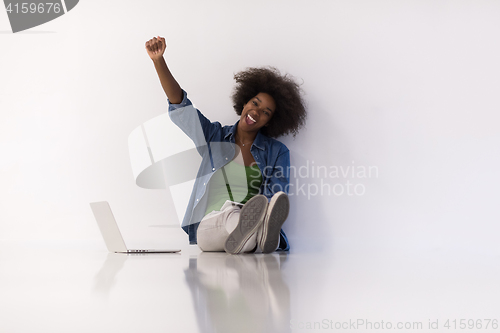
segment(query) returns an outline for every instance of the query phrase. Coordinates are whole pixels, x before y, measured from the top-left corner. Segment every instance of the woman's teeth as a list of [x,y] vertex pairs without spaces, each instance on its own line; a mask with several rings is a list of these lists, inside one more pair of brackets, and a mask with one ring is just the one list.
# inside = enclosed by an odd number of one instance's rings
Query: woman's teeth
[[255,123],[257,121],[250,116],[251,115],[247,115],[247,116],[251,121]]

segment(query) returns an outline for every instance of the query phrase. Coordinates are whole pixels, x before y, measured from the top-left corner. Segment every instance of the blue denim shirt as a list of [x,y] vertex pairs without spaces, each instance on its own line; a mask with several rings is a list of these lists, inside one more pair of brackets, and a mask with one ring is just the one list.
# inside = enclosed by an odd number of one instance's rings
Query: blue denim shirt
[[[190,244],[197,244],[196,233],[200,222],[203,218],[207,206],[208,196],[207,186],[213,174],[219,169],[231,161],[235,154],[235,135],[239,119],[233,126],[223,126],[218,122],[210,122],[199,110],[195,108],[187,97],[187,93],[183,89],[183,100],[178,104],[172,104],[168,99],[170,119],[187,135],[192,139],[202,159],[184,218],[182,224],[182,228],[189,236]],[[263,179],[260,192],[269,199],[276,193],[282,191],[288,194],[290,157],[288,148],[282,143],[266,136],[259,131],[250,149],[251,153],[260,169]],[[286,236],[281,229],[279,250],[289,250],[289,244]]]

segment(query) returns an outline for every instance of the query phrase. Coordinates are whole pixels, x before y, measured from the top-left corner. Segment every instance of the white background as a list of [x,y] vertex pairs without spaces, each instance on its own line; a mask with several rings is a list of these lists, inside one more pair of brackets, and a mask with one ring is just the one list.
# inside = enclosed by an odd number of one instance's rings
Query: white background
[[[379,177],[326,179],[330,183],[361,183],[366,188],[363,196],[336,195],[292,196],[292,212],[284,227],[295,251],[331,250],[338,246],[447,250],[456,249],[500,255],[498,197],[500,160],[499,110],[500,66],[500,1],[118,1],[83,1],[61,18],[26,31],[12,35],[6,12],[0,9],[0,240],[37,240],[100,241],[100,236],[88,202],[108,200],[128,242],[161,243],[173,232],[183,245],[188,239],[179,229],[150,227],[178,223],[169,191],[137,188],[131,171],[127,142],[129,133],[146,121],[167,111],[167,102],[143,43],[154,36],[165,36],[168,45],[165,57],[174,75],[196,105],[210,120],[232,125],[237,119],[230,100],[234,73],[251,66],[273,65],[297,78],[305,92],[309,114],[307,125],[296,138],[281,138],[291,151],[292,164],[298,167],[307,163],[330,167],[377,166]],[[305,184],[319,183],[320,179],[300,179]]]

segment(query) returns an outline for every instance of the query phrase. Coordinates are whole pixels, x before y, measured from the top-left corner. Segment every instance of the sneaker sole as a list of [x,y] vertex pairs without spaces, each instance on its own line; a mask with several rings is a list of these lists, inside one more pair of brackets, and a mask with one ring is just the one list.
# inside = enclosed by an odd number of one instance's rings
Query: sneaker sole
[[227,238],[224,248],[227,253],[236,254],[240,252],[245,244],[252,235],[261,225],[265,216],[268,202],[266,197],[262,195],[257,195],[250,199],[243,207],[240,212],[240,216],[238,224],[231,234]]
[[262,238],[260,242],[260,246],[263,253],[269,253],[273,252],[278,248],[280,236],[279,238],[281,228],[283,224],[287,218],[289,213],[289,200],[288,195],[284,194],[279,196],[274,202],[275,203],[271,202],[268,209],[269,213],[269,219],[265,219],[262,232]]

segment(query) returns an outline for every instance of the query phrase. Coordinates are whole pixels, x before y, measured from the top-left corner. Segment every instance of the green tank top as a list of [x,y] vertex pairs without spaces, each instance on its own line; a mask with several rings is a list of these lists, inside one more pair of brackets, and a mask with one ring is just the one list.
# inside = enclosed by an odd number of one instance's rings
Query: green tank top
[[[255,164],[252,166],[246,166],[239,164],[232,160],[230,163],[215,172],[211,179],[209,184],[208,201],[207,208],[205,212],[205,215],[213,211],[219,211],[227,199],[244,204],[251,198],[259,193],[259,190],[262,183],[262,176],[259,167]],[[227,180],[227,184],[222,171],[224,169]]]

